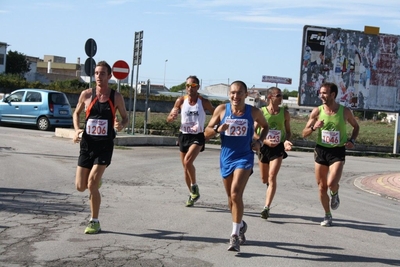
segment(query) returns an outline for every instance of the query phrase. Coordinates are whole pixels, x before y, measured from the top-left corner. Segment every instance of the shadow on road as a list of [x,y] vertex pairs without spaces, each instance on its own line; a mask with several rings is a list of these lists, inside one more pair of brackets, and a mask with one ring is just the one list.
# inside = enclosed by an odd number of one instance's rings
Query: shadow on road
[[0,187],[0,211],[5,211],[13,213],[31,214],[50,215],[70,215],[78,213],[76,212],[81,212],[85,209],[86,205],[82,204],[77,205],[69,200],[71,196],[70,194],[53,192],[49,191],[18,188],[4,188]]

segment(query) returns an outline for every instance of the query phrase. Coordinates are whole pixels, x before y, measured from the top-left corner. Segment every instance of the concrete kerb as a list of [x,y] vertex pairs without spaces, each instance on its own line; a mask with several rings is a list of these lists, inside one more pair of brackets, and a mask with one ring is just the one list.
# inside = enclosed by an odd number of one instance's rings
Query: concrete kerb
[[[145,145],[152,146],[176,146],[177,138],[178,137],[160,136],[149,135],[139,134],[132,135],[124,134],[118,134],[113,143],[117,146],[147,146]],[[55,137],[67,138],[72,139],[74,135],[74,130],[69,128],[55,128]]]
[[355,186],[364,191],[373,194],[392,200],[400,202],[400,173],[384,173],[382,174],[359,177],[355,179],[354,184]]

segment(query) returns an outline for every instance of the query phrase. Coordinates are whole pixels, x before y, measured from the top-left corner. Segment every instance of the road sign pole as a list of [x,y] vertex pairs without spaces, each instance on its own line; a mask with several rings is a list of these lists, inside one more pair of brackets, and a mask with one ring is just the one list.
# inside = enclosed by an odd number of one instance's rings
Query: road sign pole
[[132,125],[132,129],[134,129],[135,123],[136,107],[137,92],[138,86],[138,79],[139,69],[139,65],[137,65],[136,78],[136,82],[134,94],[133,111]]
[[147,83],[146,94],[145,107],[145,111],[144,128],[144,133],[146,136],[147,132],[148,116],[148,111],[147,113],[148,107],[148,102],[151,85],[150,84],[150,79],[148,79]]
[[[92,88],[92,84],[93,70],[92,72],[93,68],[93,62],[94,61],[90,60],[90,71],[91,69],[90,73],[89,77],[90,75],[89,82],[90,80],[89,88]],[[93,42],[91,42],[91,47],[93,47]]]
[[395,118],[396,122],[395,123],[394,142],[393,149],[393,154],[398,154],[400,152],[399,149],[399,145],[398,141],[400,140],[400,128],[399,117],[400,119],[399,113],[396,113]]
[[[136,79],[136,85],[134,93],[133,107],[132,126],[132,134],[134,134],[135,121],[136,111],[136,101],[137,97],[138,81],[139,66],[141,63],[142,47],[143,31],[139,31],[141,32],[135,32],[133,58],[133,68],[136,64],[137,68]],[[131,87],[133,90],[133,72],[132,75]]]
[[[130,68],[129,67],[128,63],[122,60],[119,60],[115,62],[112,67],[112,73],[114,77],[118,80],[117,92],[120,92],[121,82],[122,79],[126,79],[129,75]],[[131,106],[129,101],[128,118],[128,124],[130,120],[130,112]],[[130,92],[130,100],[131,102],[131,90]],[[129,128],[128,126],[127,133],[129,133]]]
[[[131,85],[129,93],[129,106],[128,119],[129,123],[131,121],[132,105],[133,82],[134,72],[134,61],[132,64],[131,81]],[[130,133],[134,134],[134,129],[132,128],[130,132],[128,129],[128,133]]]

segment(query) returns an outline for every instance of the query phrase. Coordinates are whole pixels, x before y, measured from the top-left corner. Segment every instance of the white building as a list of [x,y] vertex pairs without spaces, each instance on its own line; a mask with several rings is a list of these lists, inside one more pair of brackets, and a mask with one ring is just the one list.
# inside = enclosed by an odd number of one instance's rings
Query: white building
[[8,44],[3,42],[0,42],[0,73],[5,73],[6,64],[7,48]]
[[[211,100],[213,99],[221,101],[229,101],[229,85],[227,84],[221,83],[219,84],[211,85],[204,88],[204,90],[199,90],[199,93],[204,96]],[[245,99],[245,103],[254,106],[258,106],[259,104],[259,98],[257,97],[249,96]]]

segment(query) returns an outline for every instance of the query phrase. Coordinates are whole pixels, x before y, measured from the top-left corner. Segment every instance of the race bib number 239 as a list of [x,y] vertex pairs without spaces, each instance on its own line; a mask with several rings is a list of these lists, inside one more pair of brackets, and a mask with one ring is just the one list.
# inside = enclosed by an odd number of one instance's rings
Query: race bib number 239
[[248,120],[246,119],[226,119],[226,121],[225,122],[229,124],[229,128],[226,130],[225,134],[228,136],[245,136],[247,135],[248,127]]

